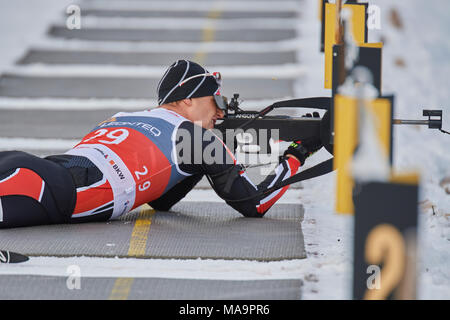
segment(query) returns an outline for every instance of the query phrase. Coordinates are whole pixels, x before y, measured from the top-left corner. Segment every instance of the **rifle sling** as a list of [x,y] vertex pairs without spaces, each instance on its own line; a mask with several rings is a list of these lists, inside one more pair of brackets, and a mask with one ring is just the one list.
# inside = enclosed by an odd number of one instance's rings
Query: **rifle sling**
[[253,196],[239,199],[222,199],[228,202],[238,202],[247,201],[255,198],[260,197],[273,192],[288,185],[305,180],[320,176],[328,173],[333,171],[333,158],[331,158],[318,164],[299,173],[298,173],[291,177],[265,190],[259,192]]

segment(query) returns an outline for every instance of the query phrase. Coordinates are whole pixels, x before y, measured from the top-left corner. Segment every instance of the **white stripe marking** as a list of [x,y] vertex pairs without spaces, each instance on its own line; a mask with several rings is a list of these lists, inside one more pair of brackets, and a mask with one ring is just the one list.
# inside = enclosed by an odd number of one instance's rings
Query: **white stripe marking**
[[97,187],[102,185],[106,183],[106,177],[103,176],[102,180],[99,181],[95,183],[88,186],[82,187],[80,187],[76,189],[77,193],[85,191],[89,189]]
[[258,207],[267,203],[275,197],[280,193],[282,189],[279,189],[277,190],[272,193],[267,197],[260,201],[260,205],[259,203]]
[[169,67],[164,74],[158,83],[157,88],[157,93],[159,92],[161,84],[162,83],[169,72],[170,70],[178,64],[178,59],[174,65]]
[[[110,201],[110,202],[103,204],[93,209],[83,212],[75,214],[72,214],[71,218],[76,219],[76,218],[80,218],[88,216],[93,216],[100,213],[110,210],[114,208],[114,206],[110,206],[108,205],[113,204],[114,204],[114,201]],[[107,208],[105,209],[94,213],[95,210],[97,210],[102,207],[106,207],[104,206],[108,206]]]
[[0,250],[0,262],[5,263],[9,263],[10,258],[10,254],[9,251],[3,251],[6,252],[6,257]]
[[208,12],[217,10],[224,11],[272,12],[288,12],[301,9],[301,4],[297,1],[252,1],[248,2],[234,1],[220,1],[216,2],[206,1],[195,1],[195,5],[193,5],[192,1],[170,1],[169,6],[167,1],[135,1],[131,0],[127,1],[107,0],[92,0],[87,3],[83,3],[82,10],[106,10],[122,11],[137,10],[141,11],[146,10],[151,10],[172,11],[176,12],[181,11],[185,11]]
[[279,177],[283,171],[284,169],[283,165],[281,164],[280,166],[279,164],[275,170],[275,177],[272,182],[268,185],[268,188],[272,187],[275,183],[276,182],[278,181]]
[[[214,24],[214,29],[219,30],[243,30],[247,29],[266,30],[293,30],[297,29],[298,19],[275,19],[271,18],[263,19],[234,19],[230,21],[223,19],[201,19],[173,18],[169,25],[167,22],[169,18],[141,18],[117,17],[113,18],[107,17],[83,17],[83,29],[98,28],[103,30],[108,29],[122,29],[127,30],[140,29],[159,30],[164,30],[173,29],[178,30],[182,29],[197,30],[202,30],[211,27],[211,24]],[[54,27],[66,28],[65,24],[55,24]]]
[[66,150],[70,149],[77,144],[80,140],[60,139],[46,139],[24,138],[0,138],[0,150],[40,150],[45,151],[62,150]]
[[[272,193],[271,194],[260,201],[260,205],[264,204],[268,202],[278,195],[283,189],[284,188],[281,188]],[[288,166],[288,170],[281,181],[283,181],[290,177],[291,175],[291,171],[289,165]],[[269,186],[269,188],[272,187],[277,179],[276,177]]]
[[185,71],[183,75],[179,81],[167,94],[162,100],[159,104],[161,105],[165,103],[166,100],[170,95],[179,85],[185,78],[189,70],[190,66],[190,65],[189,61],[185,60],[183,60],[187,63]]
[[[206,76],[204,76],[200,83],[196,86],[192,92],[187,96],[187,98],[191,98],[191,97],[199,88],[204,82],[206,80]],[[217,90],[216,91],[217,93]]]
[[[5,69],[4,73],[10,76],[37,77],[89,77],[106,77],[129,78],[155,78],[160,79],[161,75],[167,70],[163,67],[151,66],[121,66],[87,65],[57,65],[31,64],[29,65],[17,65]],[[307,68],[302,64],[289,63],[291,64],[271,65],[253,65],[231,66],[209,66],[210,70],[220,71],[225,81],[230,78],[251,78],[286,79],[296,79],[300,76],[306,74]]]
[[[175,123],[175,130],[173,130],[171,138],[172,144],[172,148],[171,159],[174,164],[177,171],[179,173],[185,176],[190,176],[193,174],[189,174],[185,172],[180,169],[179,164],[177,152],[176,141],[177,141],[176,137],[179,126],[185,121],[180,121],[177,123]],[[184,117],[181,119],[185,119]]]
[[42,182],[41,189],[39,197],[38,202],[41,202],[45,187],[45,182],[43,179]]
[[142,259],[75,257],[67,258],[45,257],[31,257],[29,261],[19,267],[15,266],[5,265],[0,268],[0,275],[39,275],[67,277],[67,265],[78,265],[83,271],[83,277],[101,277],[162,278],[180,279],[229,280],[259,280],[282,279],[303,279],[305,267],[310,265],[309,259],[264,262],[241,260],[214,260],[194,259],[190,260],[172,259]]
[[300,38],[296,38],[277,41],[254,42],[250,41],[245,42],[239,41],[218,41],[198,43],[199,42],[181,42],[149,41],[135,42],[93,41],[74,39],[45,38],[33,49],[58,50],[80,50],[106,52],[169,52],[173,53],[178,52],[196,52],[200,49],[206,53],[219,52],[248,52],[252,53],[265,52],[281,52],[302,49],[305,45],[304,39]]
[[[136,111],[150,108],[158,105],[156,99],[102,99],[90,98],[86,99],[68,98],[26,98],[4,97],[0,97],[0,109],[9,110],[60,110],[69,111],[67,110],[78,111],[109,110],[115,109]],[[99,119],[100,121],[104,119]]]
[[11,175],[1,180],[0,179],[0,183],[4,182],[8,180],[18,174],[20,170],[20,168],[17,168]]
[[3,222],[3,209],[1,200],[1,196],[0,198],[0,222]]

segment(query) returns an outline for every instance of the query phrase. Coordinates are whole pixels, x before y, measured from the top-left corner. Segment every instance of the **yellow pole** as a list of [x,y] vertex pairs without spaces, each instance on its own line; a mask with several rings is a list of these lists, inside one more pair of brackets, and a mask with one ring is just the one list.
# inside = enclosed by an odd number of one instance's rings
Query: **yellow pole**
[[336,6],[335,25],[335,31],[336,29],[335,36],[335,43],[339,45],[340,44],[342,44],[343,40],[343,34],[341,16],[342,4],[342,0],[336,0]]

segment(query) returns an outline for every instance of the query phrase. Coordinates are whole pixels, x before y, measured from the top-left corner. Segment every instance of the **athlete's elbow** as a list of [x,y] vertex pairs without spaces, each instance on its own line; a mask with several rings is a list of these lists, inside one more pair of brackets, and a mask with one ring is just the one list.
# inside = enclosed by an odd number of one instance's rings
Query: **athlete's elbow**
[[148,205],[155,210],[160,211],[169,211],[173,205],[174,204],[170,204],[157,201],[152,201],[154,202],[148,202]]
[[246,217],[253,218],[262,218],[265,214],[266,213],[251,212],[252,213],[242,214]]
[[265,211],[260,212],[256,207],[252,206],[248,206],[248,207],[236,209],[245,217],[254,218],[261,218],[265,215]]

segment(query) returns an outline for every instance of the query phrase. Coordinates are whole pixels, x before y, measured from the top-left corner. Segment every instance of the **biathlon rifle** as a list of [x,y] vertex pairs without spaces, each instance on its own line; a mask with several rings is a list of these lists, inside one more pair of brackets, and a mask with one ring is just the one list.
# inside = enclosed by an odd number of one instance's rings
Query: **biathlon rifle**
[[[306,139],[314,137],[320,137],[324,148],[333,156],[333,145],[331,137],[331,125],[330,110],[332,103],[332,97],[318,97],[304,98],[280,101],[274,103],[259,111],[254,111],[242,110],[240,107],[239,94],[235,93],[230,101],[226,103],[226,108],[221,123],[216,124],[214,128],[221,132],[228,146],[235,144],[235,141],[227,141],[227,137],[232,136],[225,133],[229,130],[241,130],[249,133],[253,135],[253,141],[266,146],[270,146],[271,130],[277,130],[278,134],[277,139],[284,141],[290,141]],[[316,177],[333,171],[332,157],[322,163],[298,173],[290,178],[264,191],[262,195],[270,193],[289,184]],[[442,129],[442,110],[423,110],[423,116],[429,118],[426,120],[404,120],[394,119],[392,124],[403,124],[426,125],[431,129],[437,129],[446,134],[450,133]],[[283,108],[291,108],[297,109],[301,108],[326,110],[322,117],[295,117],[287,115],[268,115],[271,111]],[[258,141],[258,137],[253,134],[262,129],[268,130],[264,136],[268,141]],[[241,199],[238,201],[243,201],[247,199]]]

